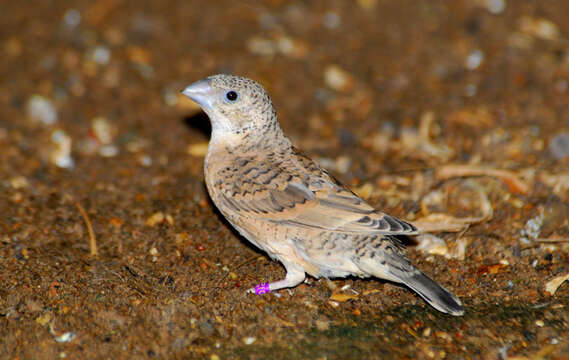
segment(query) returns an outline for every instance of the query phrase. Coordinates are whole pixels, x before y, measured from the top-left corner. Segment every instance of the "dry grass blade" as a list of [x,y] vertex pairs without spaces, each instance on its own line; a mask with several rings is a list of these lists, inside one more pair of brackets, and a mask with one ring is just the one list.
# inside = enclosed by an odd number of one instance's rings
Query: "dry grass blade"
[[82,217],[86,225],[88,231],[89,237],[89,243],[90,255],[97,257],[98,255],[97,245],[96,238],[92,225],[87,214],[85,210],[80,203],[76,202],[75,204],[81,214]]
[[484,166],[464,165],[446,165],[436,170],[436,179],[443,180],[456,177],[485,176],[498,178],[501,182],[505,184],[512,193],[528,194],[530,190],[530,185],[526,182],[520,179],[514,172],[506,170],[492,168]]

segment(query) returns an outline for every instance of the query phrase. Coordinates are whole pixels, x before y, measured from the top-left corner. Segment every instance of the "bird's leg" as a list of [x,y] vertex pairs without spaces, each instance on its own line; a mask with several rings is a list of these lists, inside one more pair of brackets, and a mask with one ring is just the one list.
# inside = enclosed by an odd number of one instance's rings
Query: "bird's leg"
[[299,265],[289,262],[283,262],[287,272],[285,279],[278,281],[270,283],[266,283],[260,284],[248,290],[249,293],[255,293],[259,295],[267,293],[284,288],[294,287],[303,282],[305,278],[305,272],[303,268]]

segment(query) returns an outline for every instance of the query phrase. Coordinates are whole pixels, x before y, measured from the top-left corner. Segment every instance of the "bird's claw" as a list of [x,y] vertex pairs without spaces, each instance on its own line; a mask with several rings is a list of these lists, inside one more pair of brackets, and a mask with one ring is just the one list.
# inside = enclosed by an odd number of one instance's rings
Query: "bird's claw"
[[269,283],[261,283],[263,284],[259,284],[253,288],[251,288],[247,290],[247,293],[253,293],[258,295],[262,295],[270,292],[271,291],[270,288]]

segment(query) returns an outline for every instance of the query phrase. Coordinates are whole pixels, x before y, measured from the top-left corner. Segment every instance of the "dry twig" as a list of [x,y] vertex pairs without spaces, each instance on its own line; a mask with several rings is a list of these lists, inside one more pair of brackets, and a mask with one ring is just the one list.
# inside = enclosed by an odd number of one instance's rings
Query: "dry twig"
[[90,255],[96,257],[98,256],[97,246],[95,234],[91,223],[87,214],[85,210],[80,203],[76,202],[75,204],[81,214],[82,217],[86,225],[88,231],[89,237],[89,243]]

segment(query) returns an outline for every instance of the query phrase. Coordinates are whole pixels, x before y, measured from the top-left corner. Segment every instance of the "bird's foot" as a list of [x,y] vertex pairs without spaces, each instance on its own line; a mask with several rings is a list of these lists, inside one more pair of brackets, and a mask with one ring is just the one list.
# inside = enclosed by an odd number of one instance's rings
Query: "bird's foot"
[[254,287],[247,290],[247,293],[251,293],[259,295],[262,295],[270,292],[271,290],[269,284],[270,283],[261,283],[263,284],[259,284]]

